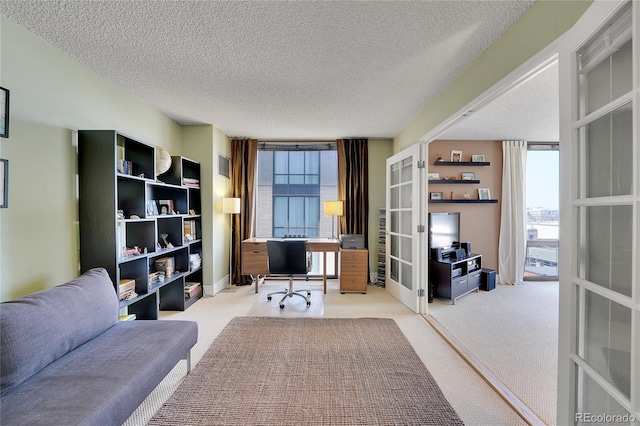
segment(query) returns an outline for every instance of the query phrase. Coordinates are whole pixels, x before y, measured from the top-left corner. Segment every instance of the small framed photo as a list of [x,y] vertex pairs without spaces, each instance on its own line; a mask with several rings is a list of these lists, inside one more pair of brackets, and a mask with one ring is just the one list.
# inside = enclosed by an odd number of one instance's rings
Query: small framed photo
[[189,213],[190,215],[194,216],[196,215],[196,211],[193,209],[189,209]]
[[440,180],[440,178],[439,173],[428,173],[428,180]]
[[430,199],[433,200],[442,200],[443,198],[443,192],[430,192]]
[[479,188],[478,191],[478,199],[481,200],[487,200],[491,199],[490,192],[489,188]]
[[147,203],[146,216],[158,216],[158,208],[156,204],[155,200],[148,200]]
[[451,154],[450,161],[453,162],[461,162],[462,160],[462,151],[455,150],[451,150]]
[[475,154],[471,156],[471,161],[474,162],[485,162],[485,156],[481,154]]
[[461,180],[475,180],[475,173],[473,172],[462,172],[461,175]]
[[9,97],[10,91],[0,86],[0,137],[9,138]]

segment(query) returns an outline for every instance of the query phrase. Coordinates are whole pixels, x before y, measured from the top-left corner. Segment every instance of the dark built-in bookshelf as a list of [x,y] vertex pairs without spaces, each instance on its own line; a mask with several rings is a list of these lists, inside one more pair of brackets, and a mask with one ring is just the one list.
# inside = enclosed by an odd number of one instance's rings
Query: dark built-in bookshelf
[[[138,319],[157,319],[159,310],[185,310],[202,296],[202,292],[187,291],[193,283],[202,283],[201,255],[202,251],[200,173],[200,163],[183,157],[173,155],[170,168],[164,173],[156,177],[156,147],[133,139],[115,130],[83,130],[78,132],[80,259],[82,273],[94,267],[104,267],[112,280],[120,301],[120,308]],[[135,280],[135,295],[121,293],[119,282]],[[168,275],[161,264],[167,258],[173,258],[173,272]]]

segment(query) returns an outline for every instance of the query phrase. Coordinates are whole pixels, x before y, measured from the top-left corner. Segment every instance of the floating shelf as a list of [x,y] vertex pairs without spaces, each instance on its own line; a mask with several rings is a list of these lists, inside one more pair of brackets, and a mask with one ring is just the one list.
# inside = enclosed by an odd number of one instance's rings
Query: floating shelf
[[449,179],[450,180],[429,180],[428,182],[431,184],[479,184],[481,180],[467,180],[457,179],[453,180]]
[[433,165],[440,166],[489,166],[491,162],[454,162],[440,161],[436,161]]
[[489,204],[498,203],[498,199],[479,200],[477,199],[451,199],[435,200],[431,200],[431,199],[427,201],[430,203],[458,203],[463,204],[461,203],[478,204],[486,203]]

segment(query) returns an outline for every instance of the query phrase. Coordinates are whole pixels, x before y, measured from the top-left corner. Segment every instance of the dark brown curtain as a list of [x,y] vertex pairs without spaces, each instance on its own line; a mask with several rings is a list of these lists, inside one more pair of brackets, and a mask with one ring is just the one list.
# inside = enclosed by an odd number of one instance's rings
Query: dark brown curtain
[[369,208],[368,173],[368,139],[364,138],[355,139],[337,139],[338,165],[338,199],[343,200],[344,208],[343,216],[339,217],[339,232],[347,234],[360,234],[364,236],[365,247],[368,247],[368,212]]
[[242,241],[253,236],[253,229],[255,208],[254,204],[255,192],[255,175],[257,159],[258,141],[254,139],[231,139],[232,197],[241,199],[241,214],[232,215],[232,280],[235,285],[251,285],[251,276],[241,275],[242,268],[241,245]]

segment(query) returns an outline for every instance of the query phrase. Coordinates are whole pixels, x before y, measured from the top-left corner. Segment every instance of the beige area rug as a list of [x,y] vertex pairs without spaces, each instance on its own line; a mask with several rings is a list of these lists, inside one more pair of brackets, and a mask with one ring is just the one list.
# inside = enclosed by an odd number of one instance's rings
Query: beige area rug
[[311,290],[311,295],[310,297],[311,305],[307,306],[305,301],[299,296],[287,297],[284,302],[285,308],[280,310],[279,303],[283,295],[274,294],[271,301],[267,301],[267,293],[280,290],[276,288],[262,291],[246,315],[249,316],[272,317],[291,318],[320,318],[324,317],[324,296],[322,290]]
[[381,318],[327,318],[323,319],[236,317],[222,331],[202,358],[169,399],[152,418],[148,425],[392,425],[459,425],[463,424],[394,320]]

